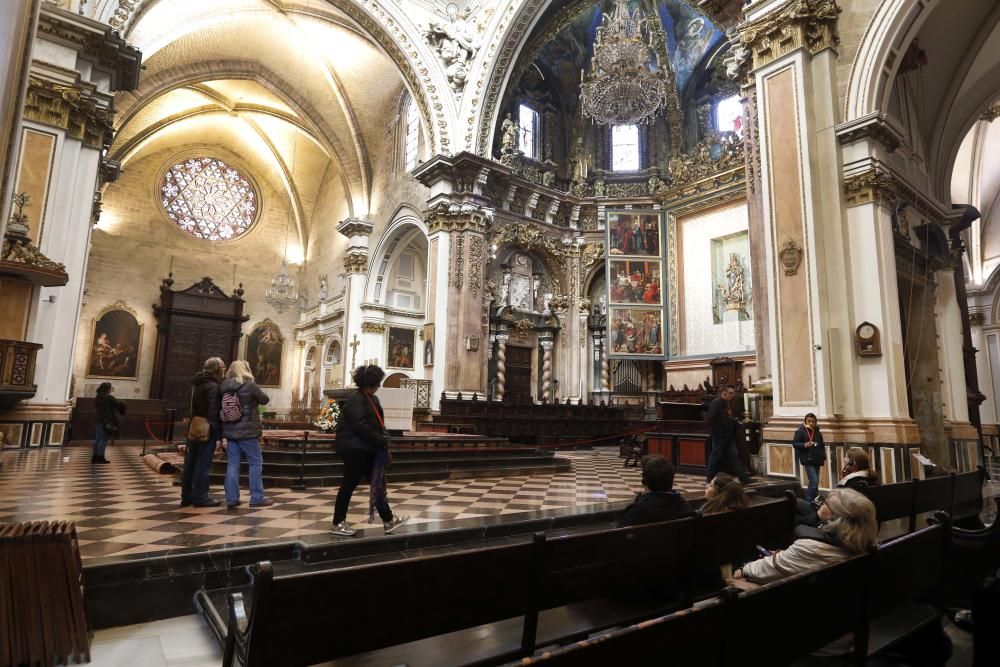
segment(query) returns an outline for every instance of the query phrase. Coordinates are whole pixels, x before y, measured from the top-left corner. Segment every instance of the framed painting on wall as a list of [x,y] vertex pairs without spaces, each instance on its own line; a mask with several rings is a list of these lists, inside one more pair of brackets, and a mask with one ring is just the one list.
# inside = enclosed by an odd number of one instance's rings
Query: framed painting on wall
[[134,310],[119,301],[103,310],[94,321],[88,366],[87,377],[97,378],[137,379],[140,356],[143,325],[138,320]]
[[386,363],[387,368],[391,368],[411,371],[415,369],[414,357],[416,330],[409,328],[389,326],[387,340]]
[[434,365],[434,323],[424,325],[422,332],[423,344],[424,348],[423,363],[426,368]]
[[662,234],[660,213],[655,211],[607,211],[608,253],[613,256],[661,257],[661,242]]
[[609,263],[611,282],[609,291],[611,304],[662,305],[661,282],[662,270],[660,261],[625,259],[614,259]]
[[663,353],[663,310],[659,308],[652,309],[642,308],[624,308],[612,306],[608,320],[610,353],[622,357],[661,357]]
[[283,344],[283,337],[277,325],[268,319],[266,319],[255,326],[247,338],[245,357],[255,378],[257,384],[262,387],[280,387]]

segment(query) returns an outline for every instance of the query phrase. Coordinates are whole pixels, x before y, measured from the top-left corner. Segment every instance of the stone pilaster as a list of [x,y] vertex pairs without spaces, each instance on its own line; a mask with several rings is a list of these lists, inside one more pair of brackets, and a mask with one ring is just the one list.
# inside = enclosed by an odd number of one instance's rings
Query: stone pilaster
[[[364,290],[367,273],[369,252],[369,242],[373,227],[372,223],[350,216],[337,225],[337,231],[349,240],[344,257],[344,268],[346,275],[344,310],[344,339],[353,341],[355,337],[364,341],[364,333],[361,307],[364,300]],[[344,374],[344,387],[352,386],[351,374],[356,363],[362,363],[358,359],[359,350],[356,346],[352,351],[352,364],[343,364]],[[368,358],[365,354],[368,350],[361,349],[361,360]]]

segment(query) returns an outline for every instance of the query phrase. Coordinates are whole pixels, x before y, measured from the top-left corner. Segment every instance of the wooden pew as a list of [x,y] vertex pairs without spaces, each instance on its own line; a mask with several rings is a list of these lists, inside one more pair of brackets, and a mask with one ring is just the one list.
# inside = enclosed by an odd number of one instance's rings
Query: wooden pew
[[[521,660],[511,665],[616,665],[626,658],[629,665],[787,665],[847,634],[854,632],[853,663],[864,666],[868,658],[940,617],[935,606],[921,607],[920,598],[935,598],[940,588],[942,559],[950,528],[946,520],[883,546],[877,553],[859,556],[833,566],[802,573],[745,593],[726,588],[718,598],[700,607],[652,619]],[[751,623],[748,619],[772,619],[780,623],[801,608],[809,600],[807,622],[796,623],[781,634],[762,635],[760,623]]]
[[[460,634],[447,641],[428,641],[406,648],[425,657],[431,645],[444,665],[447,655],[486,660],[510,659],[553,641],[567,641],[596,630],[645,618],[679,606],[676,597],[639,599],[627,593],[648,584],[671,584],[679,572],[692,572],[696,555],[715,554],[727,562],[738,549],[710,543],[729,539],[719,528],[721,517],[714,516],[547,539],[537,535],[532,543],[492,547],[312,573],[276,577],[269,562],[258,564],[254,577],[252,608],[248,610],[241,594],[232,594],[224,665],[306,665],[377,650],[488,624],[490,629]],[[792,499],[771,500],[739,512],[746,528],[737,541],[741,552],[746,543],[768,542],[775,533],[775,519],[788,522],[781,530],[791,533]],[[691,598],[690,590],[680,586],[682,603]],[[378,595],[378,606],[363,603],[372,594]],[[708,526],[696,537],[700,524]]]

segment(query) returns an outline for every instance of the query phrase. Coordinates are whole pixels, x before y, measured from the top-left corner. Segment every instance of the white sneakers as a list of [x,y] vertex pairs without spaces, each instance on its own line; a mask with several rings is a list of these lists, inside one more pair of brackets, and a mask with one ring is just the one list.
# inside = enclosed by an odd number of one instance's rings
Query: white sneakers
[[334,523],[330,532],[336,536],[349,537],[353,537],[356,533],[345,520],[341,522],[335,524]]
[[409,516],[403,516],[395,515],[392,520],[388,522],[384,522],[384,531],[386,535],[392,534],[394,531],[409,520]]

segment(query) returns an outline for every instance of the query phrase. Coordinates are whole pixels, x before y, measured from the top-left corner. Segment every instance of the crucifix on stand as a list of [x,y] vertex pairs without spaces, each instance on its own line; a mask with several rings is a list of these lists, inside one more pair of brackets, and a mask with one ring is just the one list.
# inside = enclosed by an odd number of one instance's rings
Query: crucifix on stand
[[357,350],[360,344],[356,334],[353,334],[353,341],[349,345],[352,349],[352,371],[356,366],[356,358]]

